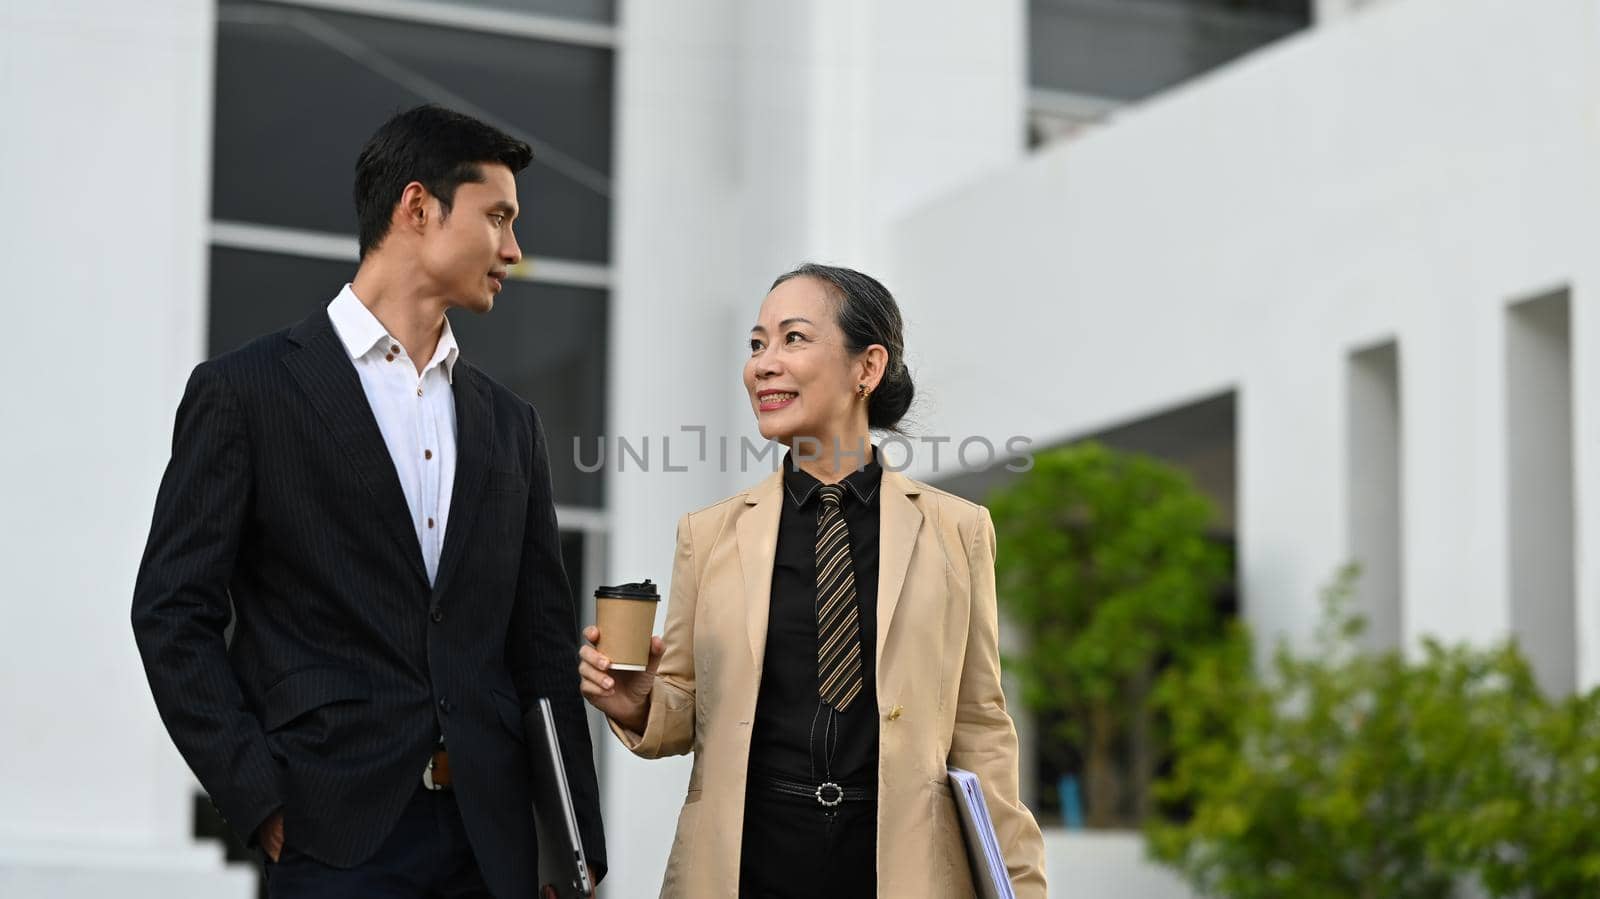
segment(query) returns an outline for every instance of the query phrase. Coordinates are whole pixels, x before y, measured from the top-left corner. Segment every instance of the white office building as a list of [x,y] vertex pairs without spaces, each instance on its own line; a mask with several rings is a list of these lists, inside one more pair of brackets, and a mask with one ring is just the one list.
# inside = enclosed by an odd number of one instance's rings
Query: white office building
[[[1023,437],[1042,448],[1092,435],[1185,465],[1219,502],[1221,535],[1236,543],[1239,609],[1263,639],[1304,635],[1317,617],[1316,593],[1345,559],[1363,561],[1362,601],[1380,645],[1411,647],[1422,634],[1483,642],[1517,634],[1555,692],[1600,684],[1600,139],[1600,0],[162,0],[19,0],[0,8],[0,166],[10,207],[0,226],[14,382],[0,405],[4,590],[0,708],[10,781],[0,804],[0,896],[251,897],[256,873],[206,837],[208,808],[156,716],[127,621],[130,593],[183,384],[192,365],[325,304],[355,269],[350,174],[359,145],[392,111],[432,100],[481,116],[534,143],[538,161],[520,178],[526,263],[487,319],[452,319],[464,354],[536,403],[549,429],[567,569],[580,597],[600,583],[669,576],[675,519],[763,476],[772,457],[741,467],[742,440],[758,441],[739,378],[745,333],[771,277],[808,258],[876,273],[900,298],[919,394],[908,472],[981,499],[1004,476],[961,469],[956,450]],[[687,776],[687,760],[639,761],[597,731],[612,866],[604,896],[655,895]],[[1175,879],[1141,859],[1137,837],[1051,830],[1050,874],[1074,896],[1187,896]],[[1043,778],[1025,745],[1025,791],[1043,807]]]

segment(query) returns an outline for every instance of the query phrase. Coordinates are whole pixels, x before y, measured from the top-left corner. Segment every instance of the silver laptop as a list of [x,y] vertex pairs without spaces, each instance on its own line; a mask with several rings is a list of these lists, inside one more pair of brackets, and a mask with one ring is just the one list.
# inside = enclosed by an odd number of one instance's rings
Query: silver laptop
[[539,854],[538,870],[542,897],[544,885],[553,886],[558,899],[588,899],[593,891],[559,743],[551,705],[547,699],[539,698],[537,714],[530,714],[528,723],[533,772],[533,804]]

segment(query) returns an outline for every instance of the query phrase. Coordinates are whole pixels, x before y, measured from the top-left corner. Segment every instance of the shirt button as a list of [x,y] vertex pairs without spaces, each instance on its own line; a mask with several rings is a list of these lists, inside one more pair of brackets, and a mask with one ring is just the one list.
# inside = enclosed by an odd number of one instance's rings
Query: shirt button
[[437,623],[441,622],[443,618],[443,614],[441,610],[436,608],[431,613],[430,617],[433,622]]
[[393,362],[395,357],[391,352],[385,356],[387,362]]
[[425,460],[430,460],[433,456],[431,449],[425,449],[424,456]]
[[452,708],[450,701],[446,698],[441,698],[438,703],[438,705],[442,712],[448,714]]
[[400,351],[400,347],[396,344],[392,344],[388,351],[392,354],[398,354]]
[[419,398],[423,396],[423,388],[419,386],[417,389],[416,394]]
[[427,527],[430,529],[434,528],[435,524],[434,519],[430,516],[427,520]]

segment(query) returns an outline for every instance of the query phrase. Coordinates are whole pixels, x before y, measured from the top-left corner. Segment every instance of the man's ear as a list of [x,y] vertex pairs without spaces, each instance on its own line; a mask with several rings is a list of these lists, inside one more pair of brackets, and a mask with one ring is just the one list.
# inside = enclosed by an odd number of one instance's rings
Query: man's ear
[[395,218],[391,224],[395,227],[401,227],[420,233],[426,225],[433,205],[433,197],[430,191],[418,181],[412,181],[403,189],[401,197],[395,208]]

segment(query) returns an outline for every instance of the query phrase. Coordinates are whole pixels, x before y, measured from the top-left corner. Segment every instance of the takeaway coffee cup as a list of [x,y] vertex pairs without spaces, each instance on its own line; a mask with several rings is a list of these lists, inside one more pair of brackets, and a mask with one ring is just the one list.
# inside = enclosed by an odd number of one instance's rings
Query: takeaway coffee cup
[[595,591],[597,610],[597,624],[600,630],[599,652],[611,659],[611,669],[625,671],[643,671],[647,669],[651,645],[651,639],[659,597],[656,586],[647,578],[644,582],[600,587]]

